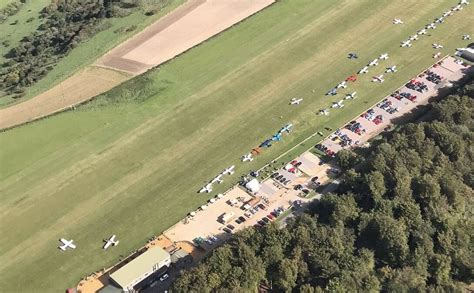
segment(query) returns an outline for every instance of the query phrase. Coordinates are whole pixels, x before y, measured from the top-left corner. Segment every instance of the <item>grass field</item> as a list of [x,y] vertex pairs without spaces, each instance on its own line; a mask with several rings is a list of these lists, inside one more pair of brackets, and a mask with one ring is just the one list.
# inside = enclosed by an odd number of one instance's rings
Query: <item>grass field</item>
[[[104,29],[86,41],[80,44],[65,57],[61,59],[51,71],[41,80],[26,90],[25,98],[15,100],[10,96],[0,96],[0,107],[4,107],[16,102],[20,102],[35,96],[49,89],[53,86],[64,80],[80,69],[92,63],[99,57],[131,36],[137,33],[176,7],[184,2],[184,0],[156,0],[149,3],[158,3],[161,1],[167,4],[164,8],[154,15],[150,16],[145,16],[143,11],[139,9],[135,12],[125,17],[109,19],[105,21],[107,25]],[[18,13],[8,18],[6,22],[0,25],[0,30],[2,33],[0,37],[0,42],[6,41],[10,44],[8,47],[0,46],[0,64],[6,60],[4,54],[17,45],[22,38],[34,32],[40,23],[39,12],[52,1],[50,0],[35,0],[29,1],[23,5]],[[133,26],[137,28],[128,32],[120,30],[122,28],[129,28]],[[6,0],[0,0],[0,7],[7,4],[1,2]],[[30,18],[34,19],[30,22],[27,22]],[[16,25],[11,24],[18,21]]]
[[[212,196],[230,186],[231,180],[225,182],[211,194],[196,194],[198,188],[228,165],[236,164],[238,174],[232,175],[235,183],[238,175],[261,166],[316,131],[329,127],[336,128],[365,109],[426,67],[433,63],[431,43],[443,43],[445,54],[464,44],[460,37],[465,33],[472,33],[473,9],[469,7],[451,17],[430,35],[423,37],[409,49],[399,48],[400,43],[457,1],[350,1],[301,0],[297,1],[281,1],[230,30],[190,51],[160,68],[122,85],[76,111],[62,114],[21,127],[0,134],[1,151],[0,194],[0,221],[1,225],[0,260],[1,288],[7,292],[32,291],[52,292],[75,285],[82,276],[111,264],[179,220]],[[359,98],[346,103],[346,107],[323,117],[314,114],[342,97],[323,96],[327,90],[385,51],[392,56],[348,88],[347,92],[357,90]],[[295,131],[247,165],[239,163],[240,157],[288,122],[295,124]],[[384,84],[370,83],[371,76],[382,73],[387,65],[398,64],[399,72],[387,77]],[[59,237],[73,238],[79,248],[63,253],[57,251]],[[101,250],[102,240],[113,233],[120,239],[120,245],[106,252]],[[287,104],[292,97],[305,97],[302,105],[293,108]],[[358,52],[360,59],[350,62],[345,56],[350,51]],[[401,27],[390,23],[394,17],[401,17],[406,22]]]

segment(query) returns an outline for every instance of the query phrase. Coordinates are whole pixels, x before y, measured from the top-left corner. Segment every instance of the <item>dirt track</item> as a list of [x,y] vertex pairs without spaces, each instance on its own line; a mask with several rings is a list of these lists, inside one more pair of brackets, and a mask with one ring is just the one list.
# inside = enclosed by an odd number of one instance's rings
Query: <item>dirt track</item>
[[119,46],[111,50],[92,65],[87,67],[49,90],[31,99],[4,109],[0,109],[0,129],[9,128],[53,114],[90,99],[113,88],[119,84],[160,64],[169,60],[272,4],[276,0],[189,0],[189,1]]

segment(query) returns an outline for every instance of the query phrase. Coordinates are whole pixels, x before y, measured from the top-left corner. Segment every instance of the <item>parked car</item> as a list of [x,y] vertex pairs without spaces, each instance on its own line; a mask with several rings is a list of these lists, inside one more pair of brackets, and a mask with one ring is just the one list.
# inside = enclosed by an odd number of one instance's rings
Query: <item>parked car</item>
[[271,221],[266,217],[262,218],[262,221],[266,222],[264,223],[268,223]]
[[237,219],[241,221],[241,223],[245,222],[247,220],[242,216],[241,216]]
[[264,204],[260,203],[259,205],[258,203],[258,207],[262,209],[265,209],[266,208]]
[[227,233],[232,233],[232,231],[226,227],[222,229],[224,230],[223,231]]
[[236,227],[230,224],[226,226],[228,227],[227,228],[231,229],[229,230],[234,230],[235,228]]
[[267,215],[267,219],[268,217],[270,220],[274,220],[275,218],[271,213]]
[[166,273],[164,274],[158,279],[162,282],[167,279],[168,279],[169,275]]

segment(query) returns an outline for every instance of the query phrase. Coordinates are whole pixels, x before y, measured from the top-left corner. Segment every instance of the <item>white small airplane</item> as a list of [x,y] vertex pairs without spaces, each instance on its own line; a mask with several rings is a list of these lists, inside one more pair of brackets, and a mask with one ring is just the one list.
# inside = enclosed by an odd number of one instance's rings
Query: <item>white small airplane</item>
[[436,18],[434,22],[437,23],[443,23],[444,21],[444,17],[439,17],[437,18]]
[[412,46],[412,45],[410,41],[411,40],[407,40],[402,42],[401,43],[401,47],[408,47],[408,48]]
[[462,39],[465,40],[471,40],[471,36],[467,34],[465,35],[463,35]]
[[466,0],[460,0],[459,4],[462,5],[468,5],[470,2]]
[[292,98],[290,102],[290,105],[299,105],[303,100],[303,98],[300,99]]
[[388,73],[393,73],[397,72],[397,66],[395,65],[392,66],[387,68],[385,72]]
[[375,59],[373,60],[367,65],[372,66],[377,66],[378,64],[378,59]]
[[441,52],[437,52],[439,53],[433,54],[433,58],[436,59],[440,57],[441,56]]
[[253,161],[253,158],[251,153],[248,154],[243,156],[242,158],[242,162]]
[[200,190],[199,193],[203,193],[204,192],[208,193],[212,192],[212,183],[209,183]]
[[329,114],[329,109],[322,109],[324,110],[320,110],[319,114],[322,115],[328,116]]
[[415,34],[415,35],[410,36],[409,40],[412,41],[418,40],[419,39],[418,35]]
[[68,241],[68,240],[61,238],[59,241],[63,244],[57,247],[63,251],[66,251],[68,248],[73,249],[77,248],[75,247],[77,246],[73,244],[73,240],[72,239]]
[[347,82],[345,81],[341,82],[335,87],[338,88],[347,88]]
[[422,29],[418,31],[418,35],[426,35],[427,33],[427,29],[423,28],[425,29]]
[[388,53],[383,53],[385,54],[381,54],[378,59],[381,60],[385,60],[389,59],[389,57]]
[[442,16],[443,17],[445,18],[452,15],[452,11],[448,10],[449,11],[445,11]]
[[397,18],[393,19],[393,24],[398,25],[399,24],[403,24],[403,21],[400,19]]
[[119,240],[115,240],[116,236],[117,235],[113,235],[108,239],[104,239],[104,242],[106,242],[103,247],[104,251],[105,250],[112,245],[115,246],[119,244]]
[[342,108],[344,107],[343,102],[343,100],[341,100],[337,102],[333,102],[332,108]]
[[235,166],[233,165],[231,166],[230,167],[225,169],[222,173],[222,175],[231,175],[235,172],[234,171]]
[[357,92],[355,91],[351,93],[346,95],[345,99],[347,100],[348,99],[355,99],[357,95]]
[[434,49],[438,49],[443,48],[443,46],[439,44],[433,43],[432,46]]
[[214,178],[211,182],[212,183],[217,183],[219,184],[223,182],[222,176],[224,175],[222,174],[220,174]]
[[364,67],[360,70],[359,71],[358,73],[361,74],[366,74],[368,72],[368,68],[370,67],[366,66]]
[[453,11],[459,11],[463,9],[464,8],[460,5],[462,4],[458,4],[458,5],[452,8],[451,11],[455,12]]
[[436,28],[436,24],[435,23],[431,23],[427,25],[426,28],[427,29],[435,29]]
[[372,82],[378,82],[383,83],[384,81],[383,74],[382,74],[378,76],[374,76],[372,80]]

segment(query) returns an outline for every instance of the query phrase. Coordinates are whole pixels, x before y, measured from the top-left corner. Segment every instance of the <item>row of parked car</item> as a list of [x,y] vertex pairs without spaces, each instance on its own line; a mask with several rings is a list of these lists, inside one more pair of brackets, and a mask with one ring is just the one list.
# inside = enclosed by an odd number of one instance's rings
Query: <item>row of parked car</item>
[[292,181],[291,180],[286,178],[285,176],[280,174],[281,173],[275,172],[270,177],[277,181],[286,186],[288,184]]
[[270,212],[267,216],[263,217],[262,219],[257,221],[257,223],[253,226],[256,228],[260,228],[268,224],[272,221],[276,220],[278,216],[279,216],[284,212],[284,208],[283,207],[279,207],[274,210],[275,211]]

